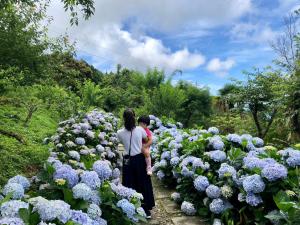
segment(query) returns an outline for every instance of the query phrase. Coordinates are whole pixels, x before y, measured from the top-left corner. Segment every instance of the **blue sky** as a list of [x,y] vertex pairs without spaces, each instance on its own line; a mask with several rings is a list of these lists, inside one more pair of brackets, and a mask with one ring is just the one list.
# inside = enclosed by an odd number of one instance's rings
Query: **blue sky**
[[69,34],[70,40],[76,42],[78,58],[82,58],[101,70],[107,71],[114,70],[118,63],[130,68],[145,71],[153,66],[164,70],[168,74],[177,69],[183,70],[183,74],[174,76],[174,82],[181,79],[190,81],[200,86],[208,86],[213,94],[217,94],[219,88],[232,79],[244,79],[243,70],[251,70],[254,66],[261,68],[272,64],[272,60],[277,57],[269,44],[282,34],[284,27],[283,18],[295,9],[300,7],[300,2],[296,0],[164,0],[157,1],[139,0],[96,0],[96,14],[87,21],[81,20],[78,27],[69,27],[69,15],[63,11],[60,1],[54,0],[47,13],[54,19],[48,32],[54,36],[65,33]]

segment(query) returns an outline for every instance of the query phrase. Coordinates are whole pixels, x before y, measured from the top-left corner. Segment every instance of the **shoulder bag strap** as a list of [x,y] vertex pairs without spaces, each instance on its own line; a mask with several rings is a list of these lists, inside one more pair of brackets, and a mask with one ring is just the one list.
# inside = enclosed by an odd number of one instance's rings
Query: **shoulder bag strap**
[[130,141],[129,152],[129,156],[131,156],[131,148],[132,134],[132,129],[131,131]]

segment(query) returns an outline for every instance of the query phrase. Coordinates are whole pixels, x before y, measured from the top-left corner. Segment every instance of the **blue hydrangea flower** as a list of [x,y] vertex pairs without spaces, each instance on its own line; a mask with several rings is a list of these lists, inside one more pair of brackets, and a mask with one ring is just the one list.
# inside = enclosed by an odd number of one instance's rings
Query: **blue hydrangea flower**
[[162,159],[159,163],[159,167],[163,168],[167,167],[168,164],[166,160],[164,159]]
[[143,208],[142,207],[138,207],[136,210],[137,214],[145,218],[146,218],[147,215],[146,214]]
[[237,172],[236,172],[235,168],[231,166],[226,163],[222,163],[218,171],[219,178],[227,177],[228,176],[232,177],[236,177]]
[[166,151],[162,153],[161,158],[162,159],[170,160],[171,159],[171,155],[170,151]]
[[255,146],[252,142],[253,141],[248,141],[247,146],[246,144],[246,149],[249,151],[256,151],[257,148]]
[[94,139],[95,135],[95,133],[93,131],[89,130],[87,130],[85,134],[86,134],[86,136],[90,139]]
[[119,196],[122,198],[125,198],[129,200],[134,197],[138,198],[139,199],[143,199],[143,196],[136,192],[134,189],[126,187],[120,184],[118,185],[114,185],[116,184],[111,183],[111,187],[114,192]]
[[222,140],[219,136],[215,136],[211,138],[210,137],[209,144],[212,148],[212,149],[217,150],[223,150],[225,145]]
[[221,194],[221,191],[219,187],[214,185],[209,185],[206,189],[206,193],[209,198],[214,198],[212,199],[219,198]]
[[79,179],[77,174],[76,171],[71,166],[64,164],[57,169],[54,174],[54,179],[63,179],[67,180],[68,184],[69,187],[71,188],[75,186],[78,182]]
[[178,165],[180,161],[179,157],[174,157],[170,160],[170,164],[174,167]]
[[107,161],[101,161],[100,160],[96,161],[93,165],[93,169],[98,175],[101,180],[105,180],[109,179],[112,175],[112,169],[110,167],[110,163]]
[[300,166],[300,156],[290,156],[292,157],[288,157],[286,160],[287,165],[288,163],[288,166],[293,167]]
[[252,136],[249,134],[242,134],[241,137],[242,140],[252,141]]
[[135,213],[135,206],[126,199],[122,199],[117,202],[117,206],[121,208],[122,210],[126,215],[129,219],[136,221],[136,218],[134,217]]
[[249,205],[254,206],[256,206],[263,202],[261,196],[256,194],[251,193],[247,193],[246,197],[246,201]]
[[224,151],[216,150],[215,151],[211,151],[206,153],[210,158],[211,159],[216,162],[222,162],[226,160],[226,153]]
[[279,179],[283,179],[287,177],[288,172],[285,166],[282,165],[278,163],[274,163],[276,164],[269,164],[264,167],[261,173],[262,177],[264,177],[269,181],[275,181]]
[[8,183],[4,186],[3,191],[3,193],[5,196],[11,193],[12,193],[12,199],[20,199],[24,197],[24,189],[22,185],[17,183]]
[[76,160],[79,161],[80,161],[80,154],[76,151],[69,151],[68,154],[71,158]]
[[22,185],[25,190],[29,188],[30,186],[30,181],[25,177],[20,175],[16,175],[18,176],[15,176],[9,179],[7,183],[17,183]]
[[76,185],[72,188],[73,195],[75,199],[82,199],[87,201],[88,199],[89,201],[91,194],[92,196],[92,191],[90,187],[84,183],[80,183]]
[[71,213],[71,219],[72,221],[82,225],[88,225],[91,219],[90,219],[88,215],[80,210],[72,210]]
[[112,173],[112,177],[115,178],[115,179],[120,177],[121,173],[119,169],[117,168],[115,168]]
[[102,153],[104,152],[105,148],[101,145],[100,144],[96,146],[96,148],[97,152]]
[[247,176],[243,181],[243,186],[244,190],[248,193],[259,193],[263,192],[265,188],[265,184],[262,179],[258,174],[254,174],[254,175]]
[[0,221],[0,225],[25,225],[25,224],[22,219],[15,217],[3,217],[5,218],[1,218]]
[[102,213],[102,212],[99,206],[95,204],[90,204],[87,210],[87,213],[89,217],[95,220],[96,220],[101,217]]
[[100,187],[101,185],[101,181],[98,175],[95,171],[84,171],[81,175],[81,182],[82,182],[89,186],[91,189],[95,189]]
[[195,171],[197,168],[201,168],[201,169],[205,170],[209,169],[209,165],[206,161],[205,163],[200,159],[202,158],[197,158],[193,160],[192,166]]
[[182,166],[181,174],[185,177],[192,177],[194,174],[194,172],[189,170],[188,168],[184,166],[183,168]]
[[160,170],[157,172],[157,176],[159,180],[162,180],[165,176],[164,172]]
[[75,139],[75,143],[79,145],[85,145],[85,143],[86,143],[84,138],[80,137],[78,137]]
[[59,200],[53,200],[49,201],[46,199],[39,197],[36,201],[36,203],[34,203],[35,207],[37,210],[42,221],[52,221],[56,219],[57,219],[63,223],[65,223],[69,220],[71,216],[70,205],[63,201]]
[[214,135],[220,134],[219,133],[219,132],[218,128],[214,127],[210,127],[208,130],[208,132]]
[[0,206],[1,217],[19,217],[19,209],[23,208],[27,209],[29,208],[29,204],[19,200],[13,200],[5,202]]
[[101,199],[98,191],[97,190],[93,190],[91,195],[90,198],[89,202],[94,203],[94,204],[99,205],[101,203]]
[[186,215],[190,215],[191,216],[196,214],[196,210],[193,204],[189,202],[185,201],[183,203],[182,201],[181,207],[181,211],[185,213]]
[[194,182],[194,185],[195,189],[201,192],[207,190],[205,189],[209,186],[209,182],[207,178],[208,177],[203,176],[199,176],[194,180],[193,184]]
[[209,204],[209,208],[211,212],[215,214],[219,214],[226,210],[225,205],[222,199],[218,198],[217,199],[213,199],[211,203]]
[[263,139],[262,139],[258,137],[254,137],[252,140],[252,141],[256,148],[257,147],[263,147],[264,146],[264,142]]
[[242,140],[240,136],[236,134],[228,134],[226,138],[227,140],[234,143],[241,144],[242,142]]
[[288,149],[278,151],[278,154],[282,155],[284,159],[285,158],[286,158],[286,162],[289,167],[293,167],[300,166],[300,151],[298,150],[297,150],[290,148],[286,148]]
[[174,201],[179,202],[181,198],[181,197],[180,193],[176,192],[175,192],[171,194],[171,197]]

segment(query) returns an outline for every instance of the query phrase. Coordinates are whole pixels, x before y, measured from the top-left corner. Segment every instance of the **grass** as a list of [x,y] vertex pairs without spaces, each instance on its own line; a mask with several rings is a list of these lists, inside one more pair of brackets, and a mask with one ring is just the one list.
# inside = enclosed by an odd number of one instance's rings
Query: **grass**
[[23,125],[26,114],[26,110],[22,108],[9,105],[0,105],[0,129],[3,130],[13,132],[21,136],[25,140],[25,144],[20,143],[19,141],[12,137],[5,136],[0,134],[0,184],[3,184],[11,177],[18,174],[22,174],[28,176],[34,175],[39,169],[48,156],[48,146],[42,144],[43,139],[54,134],[59,120],[55,113],[50,110],[40,109],[34,113],[32,119],[27,128]]

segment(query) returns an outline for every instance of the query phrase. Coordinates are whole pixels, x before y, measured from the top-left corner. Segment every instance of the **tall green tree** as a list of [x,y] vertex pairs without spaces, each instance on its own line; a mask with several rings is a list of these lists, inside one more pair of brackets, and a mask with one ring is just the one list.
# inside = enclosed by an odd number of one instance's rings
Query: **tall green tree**
[[277,115],[282,103],[286,89],[285,80],[278,71],[260,71],[257,69],[253,72],[247,72],[247,80],[244,82],[237,82],[238,88],[234,95],[232,95],[233,100],[242,103],[238,106],[242,109],[241,110],[250,112],[257,130],[257,135],[262,138],[266,136],[274,120]]
[[182,81],[178,83],[177,87],[184,92],[185,96],[186,96],[184,101],[180,107],[185,110],[180,111],[176,118],[180,121],[186,126],[190,126],[199,124],[203,124],[205,121],[209,116],[212,111],[211,104],[211,99],[210,94],[208,89],[204,88],[199,88],[190,83],[183,81]]

